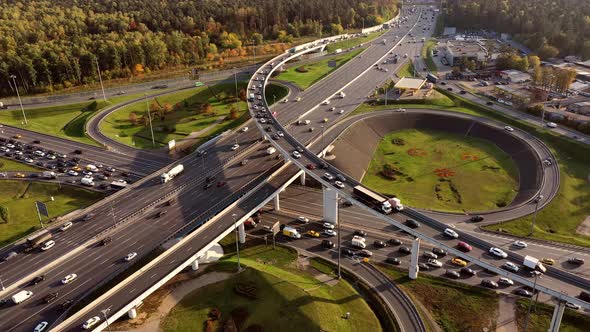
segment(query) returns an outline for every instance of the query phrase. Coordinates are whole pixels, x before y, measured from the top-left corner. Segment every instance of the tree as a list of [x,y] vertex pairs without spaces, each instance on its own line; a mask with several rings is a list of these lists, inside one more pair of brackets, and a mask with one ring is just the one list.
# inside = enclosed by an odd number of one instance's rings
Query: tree
[[584,41],[581,50],[581,56],[584,62],[585,61],[589,59],[590,59],[590,40],[586,40],[588,41]]
[[207,103],[201,105],[201,113],[205,114],[209,114],[213,113],[213,109],[211,104]]
[[534,69],[540,66],[541,62],[539,57],[535,55],[529,55],[528,58],[529,66]]
[[1,219],[5,222],[3,223],[8,223],[10,218],[9,213],[9,212],[8,208],[4,206],[0,206],[0,219]]
[[164,114],[166,114],[171,113],[174,109],[172,105],[168,103],[166,103],[165,105],[164,103],[163,110]]
[[338,35],[342,34],[344,30],[341,24],[331,24],[330,26],[331,34],[334,35]]
[[134,125],[136,125],[137,121],[137,114],[135,112],[131,112],[129,115],[129,121]]
[[252,38],[254,41],[255,45],[262,45],[263,43],[263,35],[259,33],[256,32],[252,34]]
[[234,120],[238,118],[239,116],[239,114],[236,108],[234,107],[233,106],[230,110],[230,119]]
[[242,101],[246,101],[247,94],[245,89],[240,89],[239,94],[239,99]]
[[545,44],[540,48],[538,53],[541,58],[546,59],[555,57],[559,54],[559,50],[555,47],[548,44]]

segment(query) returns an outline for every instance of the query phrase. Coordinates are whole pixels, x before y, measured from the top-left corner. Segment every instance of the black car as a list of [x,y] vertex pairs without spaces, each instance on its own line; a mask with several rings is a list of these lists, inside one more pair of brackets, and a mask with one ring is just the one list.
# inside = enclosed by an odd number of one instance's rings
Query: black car
[[456,271],[452,270],[447,270],[445,274],[445,275],[449,277],[449,278],[456,279],[460,278],[460,273]]
[[131,174],[127,172],[123,172],[122,171],[121,176],[125,177],[129,177],[130,175]]
[[401,245],[402,243],[402,241],[398,239],[389,239],[388,242],[389,245],[398,246],[396,245]]
[[0,307],[8,303],[8,300],[4,299],[0,299]]
[[73,304],[74,300],[67,300],[63,302],[62,302],[59,307],[60,310],[66,310],[68,308]]
[[45,280],[45,275],[41,275],[39,276],[38,276],[31,280],[31,284],[34,285],[36,285],[41,282]]
[[475,271],[470,268],[466,267],[464,267],[460,269],[460,273],[463,274],[470,276],[474,276],[476,273]]
[[347,248],[341,248],[341,254],[346,256],[350,256],[350,257],[354,256],[354,252],[351,250]]
[[444,86],[445,84],[446,86],[446,82],[441,82],[440,84]]
[[531,292],[527,290],[522,288],[517,288],[519,289],[514,290],[514,294],[525,297],[531,298],[533,296],[532,292]]
[[409,227],[413,228],[417,228],[421,225],[418,222],[412,219],[407,219],[405,222],[405,224]]
[[363,237],[366,237],[367,235],[367,233],[365,231],[361,230],[355,230],[354,232],[354,236],[355,235]]
[[95,215],[94,213],[89,213],[87,214],[82,217],[82,221],[87,221],[92,219]]
[[463,95],[467,93],[466,92],[465,90],[461,90],[460,93],[461,94]]
[[46,166],[45,165],[43,162],[39,161],[40,162],[36,162],[36,165],[42,167]]
[[74,153],[77,154],[81,154],[84,152],[82,151],[83,150],[78,149],[74,150]]
[[159,218],[167,213],[167,211],[165,210],[161,210],[163,211],[158,211],[155,216],[157,217],[155,218]]
[[206,190],[212,187],[213,183],[206,183],[203,188],[205,190]]
[[470,221],[475,222],[479,222],[484,220],[484,217],[480,215],[475,215],[477,216],[472,216],[470,219]]
[[438,256],[439,258],[442,257],[446,256],[446,251],[440,248],[436,248],[436,247],[432,249],[432,252]]
[[575,257],[567,259],[568,263],[578,265],[583,265],[584,263],[585,262],[583,258],[578,257]]
[[383,241],[379,240],[375,240],[373,244],[374,246],[378,248],[382,248],[386,247],[386,243]]
[[29,178],[37,178],[40,176],[36,173],[31,173],[30,175],[29,173]]
[[57,299],[59,294],[58,292],[54,292],[47,295],[42,299],[44,303],[50,303]]
[[489,101],[485,103],[487,104],[485,105],[492,106],[495,104],[493,102]]
[[266,132],[272,132],[272,127],[271,126],[267,126],[265,129]]
[[449,91],[453,91],[454,90],[450,87],[446,89]]
[[406,246],[400,246],[398,250],[400,253],[405,254],[411,254],[411,248],[410,248]]
[[419,270],[427,271],[430,270],[430,266],[424,263],[420,263],[418,264]]
[[326,163],[324,162],[320,164],[320,169],[325,169],[329,168],[329,165]]
[[335,176],[338,181],[345,182],[346,180],[346,179],[343,175],[339,174],[335,174],[337,175]]
[[42,142],[40,140],[36,139],[32,141],[34,142],[32,143],[39,144]]
[[395,257],[389,257],[386,259],[386,263],[387,263],[395,265],[400,265],[401,263],[400,259],[399,259]]
[[326,248],[331,249],[335,247],[335,245],[332,241],[328,240],[322,240],[321,245],[322,247]]
[[485,279],[484,278],[481,282],[481,285],[488,288],[497,289],[499,287],[497,283],[491,280]]
[[98,174],[97,177],[98,179],[102,180],[106,180],[109,178],[105,175],[103,174]]
[[352,202],[348,200],[344,200],[343,205],[349,207],[353,205],[353,204]]

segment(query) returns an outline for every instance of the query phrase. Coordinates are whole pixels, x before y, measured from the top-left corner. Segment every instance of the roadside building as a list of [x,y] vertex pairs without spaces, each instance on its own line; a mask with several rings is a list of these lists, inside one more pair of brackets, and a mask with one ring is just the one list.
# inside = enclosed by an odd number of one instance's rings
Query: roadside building
[[516,83],[523,83],[531,80],[531,76],[527,73],[522,72],[517,70],[505,70],[500,72],[500,76],[504,79],[508,80],[509,82]]
[[572,113],[579,114],[587,116],[590,116],[590,101],[587,101],[583,102],[573,103],[569,105],[568,104],[567,111]]
[[407,93],[410,95],[414,95],[418,91],[425,85],[426,81],[425,79],[418,78],[402,77],[394,86],[400,95]]
[[470,60],[477,62],[482,62],[486,60],[488,53],[486,49],[480,41],[476,40],[448,40],[445,46],[445,57],[448,62],[450,66],[454,66],[463,61]]
[[533,100],[533,94],[528,90],[522,87],[517,88],[507,85],[500,85],[494,87],[494,91],[498,98],[498,99],[507,100],[517,104],[527,104]]

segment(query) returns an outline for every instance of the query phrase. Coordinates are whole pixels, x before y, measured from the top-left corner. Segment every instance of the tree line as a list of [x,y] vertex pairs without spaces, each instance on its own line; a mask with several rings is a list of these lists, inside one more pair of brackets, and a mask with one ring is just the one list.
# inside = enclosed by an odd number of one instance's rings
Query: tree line
[[[174,67],[194,67],[215,61],[222,62],[224,58],[249,56],[254,52],[258,54],[281,52],[295,38],[309,36],[317,37],[378,24],[398,14],[397,0],[167,0],[155,1],[133,0],[7,0],[0,2],[0,95],[14,95],[12,75],[24,93],[49,92],[77,85],[92,83],[98,80],[97,63],[105,79],[129,77],[151,71]],[[284,43],[277,49],[271,42]]]
[[444,8],[447,20],[446,25],[467,29],[487,29],[512,34],[516,40],[520,41],[543,59],[559,56],[578,55],[585,60],[590,59],[590,1],[572,0],[446,0]]

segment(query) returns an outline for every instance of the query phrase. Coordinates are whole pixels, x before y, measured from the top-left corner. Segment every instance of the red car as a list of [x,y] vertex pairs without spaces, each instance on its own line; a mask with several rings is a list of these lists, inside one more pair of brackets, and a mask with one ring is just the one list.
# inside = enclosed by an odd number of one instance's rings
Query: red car
[[472,246],[464,242],[459,242],[457,246],[459,250],[460,250],[464,252],[468,252],[472,250]]
[[306,167],[307,168],[310,170],[315,170],[316,168],[317,167],[313,164],[307,164]]
[[217,183],[217,187],[221,187],[225,185],[227,183],[224,181],[220,181]]

